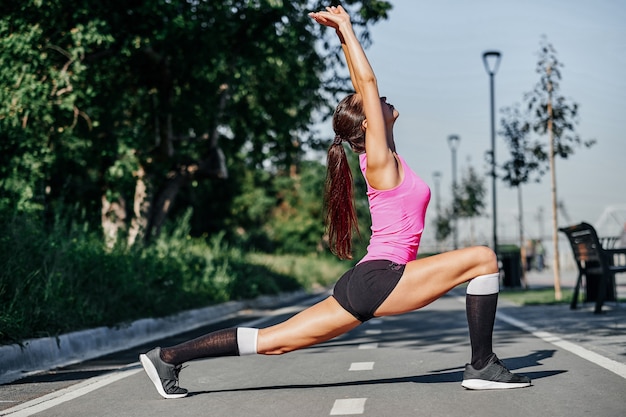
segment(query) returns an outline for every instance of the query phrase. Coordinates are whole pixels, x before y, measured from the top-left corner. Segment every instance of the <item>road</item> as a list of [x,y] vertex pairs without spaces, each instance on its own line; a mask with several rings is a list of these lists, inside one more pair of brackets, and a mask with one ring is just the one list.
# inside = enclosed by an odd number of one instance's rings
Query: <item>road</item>
[[[551,333],[537,331],[515,318],[515,312],[529,311],[527,307],[503,306],[497,320],[494,336],[494,349],[510,369],[531,376],[533,387],[515,390],[474,392],[463,389],[460,385],[464,365],[469,360],[469,345],[462,293],[457,291],[416,312],[400,316],[372,320],[349,333],[326,343],[278,357],[254,356],[193,361],[181,373],[181,385],[191,390],[185,399],[164,400],[156,392],[137,362],[137,355],[151,346],[143,346],[74,366],[0,386],[0,397],[4,402],[0,416],[22,417],[29,416],[126,416],[139,417],[159,415],[232,417],[360,415],[365,416],[534,416],[626,416],[626,376],[606,368],[623,364],[608,359],[608,364],[597,363],[563,343],[563,339]],[[248,311],[219,324],[155,343],[162,345],[173,344],[210,330],[237,325],[265,326],[290,316],[315,300],[309,298],[306,302],[272,311]]]

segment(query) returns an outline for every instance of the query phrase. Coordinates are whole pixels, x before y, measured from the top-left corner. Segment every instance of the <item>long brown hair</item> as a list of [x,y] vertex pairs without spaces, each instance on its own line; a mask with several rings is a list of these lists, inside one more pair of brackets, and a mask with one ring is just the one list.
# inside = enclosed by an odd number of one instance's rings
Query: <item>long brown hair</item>
[[343,99],[338,105],[333,116],[333,129],[335,133],[335,138],[328,151],[327,160],[327,174],[325,186],[325,194],[326,226],[329,239],[330,250],[341,259],[352,259],[352,233],[354,229],[358,232],[358,222],[353,197],[353,179],[342,142],[346,141],[355,153],[365,153],[365,132],[362,126],[365,119],[361,100],[358,95],[352,94]]

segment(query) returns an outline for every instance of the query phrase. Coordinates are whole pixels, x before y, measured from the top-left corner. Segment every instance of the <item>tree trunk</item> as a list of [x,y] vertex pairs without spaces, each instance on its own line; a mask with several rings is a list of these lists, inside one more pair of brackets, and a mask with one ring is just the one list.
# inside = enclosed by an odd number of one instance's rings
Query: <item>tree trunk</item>
[[228,177],[228,173],[224,155],[222,151],[219,147],[215,146],[211,148],[207,158],[201,162],[182,166],[176,171],[170,172],[167,176],[167,180],[161,189],[156,193],[150,208],[151,208],[146,225],[144,238],[148,240],[159,235],[161,228],[169,213],[181,188],[192,181],[199,179],[224,179]]
[[109,201],[104,193],[101,197],[101,225],[104,236],[105,248],[112,249],[116,243],[120,230],[125,230],[126,212],[126,207],[125,200],[121,197],[116,201]]
[[[213,114],[212,132],[203,134],[198,140],[208,140],[207,153],[202,160],[184,164],[178,164],[166,174],[166,179],[158,190],[150,186],[150,179],[155,173],[146,174],[143,169],[138,173],[135,194],[133,222],[129,236],[129,244],[133,243],[139,238],[147,242],[154,237],[158,236],[181,188],[192,180],[199,179],[227,178],[228,174],[224,155],[218,144],[220,135],[218,129],[228,98],[229,86],[225,83],[219,86],[217,93],[220,97],[218,111]],[[153,96],[155,146],[152,151],[155,160],[162,165],[174,165],[172,160],[175,155],[174,141],[181,138],[175,134],[172,117],[172,108],[173,84],[169,57],[162,55],[147,47],[144,51],[154,66],[156,77],[155,86],[159,94]]]
[[[552,229],[553,251],[554,255],[553,262],[554,285],[555,295],[555,300],[560,301],[562,298],[560,276],[560,267],[558,241],[558,210],[555,164],[555,150],[553,126],[552,90],[551,81],[548,85],[548,101],[547,105],[548,115],[549,153],[549,161],[551,177],[552,214]],[[551,72],[551,68],[548,66],[547,71],[548,77]]]
[[127,242],[129,247],[133,246],[139,236],[141,240],[145,231],[147,224],[147,217],[150,207],[150,203],[148,199],[147,186],[144,178],[146,173],[141,166],[135,174],[136,179],[133,203],[133,216],[129,230]]
[[522,267],[521,276],[522,284],[524,288],[528,288],[528,284],[526,278],[526,262],[525,257],[523,252],[524,248],[524,229],[523,214],[523,210],[522,189],[521,184],[517,184],[518,194],[518,201],[519,223],[519,244],[520,252],[522,256]]
[[148,241],[148,240],[159,235],[161,228],[175,200],[178,193],[186,180],[185,176],[178,173],[174,173],[168,175],[168,179],[163,187],[156,196],[149,217],[144,238]]

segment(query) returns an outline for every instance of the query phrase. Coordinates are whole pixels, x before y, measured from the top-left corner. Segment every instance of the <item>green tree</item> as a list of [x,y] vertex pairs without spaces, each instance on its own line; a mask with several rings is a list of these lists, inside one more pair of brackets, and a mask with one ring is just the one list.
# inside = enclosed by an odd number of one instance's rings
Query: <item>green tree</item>
[[484,200],[486,191],[484,183],[484,178],[480,177],[474,168],[470,164],[467,168],[455,193],[452,209],[453,216],[469,219],[470,223],[470,242],[474,245],[474,228],[473,219],[484,214],[485,204]]
[[[157,235],[167,216],[185,212],[188,204],[208,200],[191,198],[210,179],[208,189],[225,200],[211,202],[218,214],[227,213],[244,184],[244,171],[265,171],[274,176],[289,176],[293,166],[298,170],[303,154],[324,142],[309,126],[320,117],[327,117],[338,93],[346,90],[347,72],[337,65],[340,47],[317,49],[318,41],[328,45],[333,34],[312,23],[306,12],[323,7],[323,2],[267,0],[131,1],[98,2],[85,0],[74,2],[70,8],[63,0],[29,0],[6,5],[0,18],[0,185],[3,207],[44,211],[55,217],[62,207],[75,207],[93,225],[100,225],[112,241],[123,231],[129,242]],[[346,1],[367,39],[367,25],[386,17],[390,2],[376,0]],[[196,206],[195,213],[207,210]]]
[[573,153],[575,148],[580,146],[591,147],[596,140],[583,141],[575,130],[579,120],[579,105],[560,94],[561,69],[564,65],[558,60],[556,51],[544,36],[540,43],[539,59],[537,63],[536,71],[540,75],[540,79],[532,92],[528,93],[525,97],[530,115],[530,125],[535,132],[541,135],[548,135],[547,151],[551,180],[553,253],[555,300],[561,300],[559,251],[558,246],[558,208],[555,157],[566,158]]
[[81,84],[87,72],[84,62],[86,50],[104,47],[112,42],[112,38],[101,32],[102,21],[98,19],[76,24],[66,30],[54,28],[54,23],[47,20],[50,16],[39,13],[27,14],[26,6],[20,2],[7,6],[0,21],[0,183],[1,195],[0,204],[2,208],[26,211],[41,210],[47,207],[53,194],[51,183],[67,184],[67,178],[55,178],[55,166],[71,161],[73,166],[85,161],[80,155],[92,145],[91,139],[74,134],[79,124],[91,128],[93,123],[82,104],[95,96],[95,90],[82,88]]
[[502,114],[500,135],[504,138],[510,153],[510,159],[503,163],[501,167],[503,174],[501,178],[504,183],[517,189],[518,199],[519,244],[520,248],[524,248],[524,231],[522,185],[532,181],[538,182],[547,169],[547,155],[541,142],[531,140],[531,127],[527,117],[523,115],[519,105],[501,109]]
[[435,228],[435,237],[438,242],[442,242],[443,241],[452,234],[452,220],[451,222],[452,214],[449,209],[444,209],[443,213],[439,212],[433,221]]

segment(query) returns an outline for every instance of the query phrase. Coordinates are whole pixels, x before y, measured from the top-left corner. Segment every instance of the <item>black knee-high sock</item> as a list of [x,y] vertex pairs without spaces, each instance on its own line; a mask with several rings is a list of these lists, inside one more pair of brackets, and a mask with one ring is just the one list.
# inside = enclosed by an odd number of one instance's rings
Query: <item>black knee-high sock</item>
[[[196,359],[213,357],[232,356],[236,356],[251,352],[240,352],[241,340],[238,341],[238,328],[231,328],[213,332],[174,346],[161,349],[161,357],[165,362],[173,364],[181,364]],[[249,331],[243,334],[245,339],[249,339],[242,342],[246,344],[245,349],[256,349],[256,329],[245,329]],[[252,331],[253,337],[249,332]]]
[[471,365],[476,369],[482,369],[487,363],[493,353],[492,346],[492,337],[498,298],[498,293],[486,295],[466,295],[466,311],[469,330],[472,353]]

